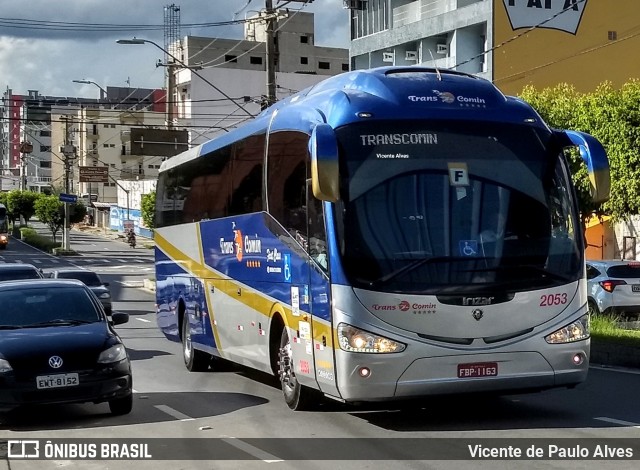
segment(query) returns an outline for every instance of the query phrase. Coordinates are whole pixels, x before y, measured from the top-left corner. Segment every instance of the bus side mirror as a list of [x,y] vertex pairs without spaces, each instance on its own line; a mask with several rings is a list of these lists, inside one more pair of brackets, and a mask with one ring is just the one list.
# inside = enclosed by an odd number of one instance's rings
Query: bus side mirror
[[583,132],[566,130],[562,133],[570,140],[570,145],[574,145],[578,147],[580,154],[587,167],[592,189],[592,200],[596,203],[601,203],[607,201],[610,196],[610,180],[609,163],[604,149],[600,142],[592,136]]
[[316,126],[312,132],[309,144],[309,149],[311,157],[311,170],[312,188],[314,196],[318,199],[324,201],[336,202],[339,198],[339,173],[337,140],[333,128],[327,124],[320,124]]

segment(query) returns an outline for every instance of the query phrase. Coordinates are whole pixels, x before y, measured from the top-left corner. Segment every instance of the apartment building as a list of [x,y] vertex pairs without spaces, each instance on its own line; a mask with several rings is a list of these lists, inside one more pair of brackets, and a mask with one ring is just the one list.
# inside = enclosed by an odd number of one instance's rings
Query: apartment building
[[[165,90],[107,87],[99,100],[76,97],[59,97],[43,95],[36,90],[29,90],[27,95],[14,94],[10,88],[4,93],[0,114],[2,121],[0,129],[0,170],[2,185],[0,190],[23,189],[44,192],[49,192],[55,189],[68,191],[74,194],[93,194],[93,201],[101,199],[108,203],[116,201],[115,179],[156,177],[162,155],[129,155],[126,148],[131,148],[129,131],[133,127],[156,128],[166,129]],[[79,185],[79,166],[109,166],[109,182]],[[66,145],[70,145],[74,152],[71,164],[70,180],[67,187],[64,162],[67,157],[62,150]]]
[[[177,124],[191,128],[190,141],[194,144],[202,143],[242,123],[260,113],[267,93],[266,78],[267,63],[266,50],[266,23],[259,12],[245,26],[243,39],[210,38],[186,36],[175,49],[179,55],[178,60],[190,67],[177,66],[173,99],[177,104]],[[285,98],[330,76],[349,70],[348,49],[325,47],[316,44],[314,14],[300,11],[287,12],[279,11],[275,29],[275,57],[276,93],[278,99]]]
[[580,91],[590,91],[606,80],[617,86],[640,76],[640,62],[630,59],[640,47],[640,35],[638,31],[637,0],[490,0],[344,0],[351,17],[351,38],[350,61],[352,68],[357,69],[388,65],[418,65],[453,69],[478,75],[491,80],[506,94],[519,94],[527,84],[539,88],[550,87],[562,82],[573,84]]

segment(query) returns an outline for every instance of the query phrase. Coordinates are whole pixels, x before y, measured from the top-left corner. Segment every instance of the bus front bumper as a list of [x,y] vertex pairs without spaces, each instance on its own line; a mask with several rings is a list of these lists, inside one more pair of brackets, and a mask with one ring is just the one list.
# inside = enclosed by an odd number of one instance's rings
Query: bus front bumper
[[[403,358],[401,353],[395,357],[384,357],[368,354],[352,354],[337,350],[337,383],[341,398],[347,401],[378,401],[434,395],[479,392],[497,392],[504,393],[541,390],[558,387],[572,387],[586,380],[588,369],[589,341],[562,345],[549,345],[544,353],[532,351],[521,351],[494,353],[490,352],[472,353],[415,358]],[[367,368],[369,373],[363,378],[362,368]],[[579,365],[577,359],[583,360]]]

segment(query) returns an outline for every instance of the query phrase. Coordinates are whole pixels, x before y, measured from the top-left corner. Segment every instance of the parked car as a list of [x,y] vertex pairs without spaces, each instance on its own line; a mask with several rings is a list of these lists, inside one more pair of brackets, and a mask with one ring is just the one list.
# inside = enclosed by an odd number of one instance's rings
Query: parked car
[[587,260],[588,300],[589,309],[592,314],[610,314],[629,319],[636,319],[640,314],[640,261],[612,260],[595,261]]
[[63,280],[41,279],[0,282],[0,374],[0,409],[6,410],[22,405],[91,402],[95,403],[108,402],[112,415],[128,414],[132,408],[132,375],[128,354],[113,325],[128,322],[128,314],[119,312],[112,315],[112,324],[87,286],[76,280]]
[[5,281],[27,279],[40,279],[45,277],[42,270],[31,264],[21,263],[7,263],[3,264],[0,264],[0,282]]
[[86,269],[78,268],[62,268],[60,269],[51,271],[48,273],[50,278],[67,279],[76,279],[81,281],[91,289],[101,302],[105,311],[110,316],[112,312],[112,301],[108,282],[103,282],[100,278],[97,273]]

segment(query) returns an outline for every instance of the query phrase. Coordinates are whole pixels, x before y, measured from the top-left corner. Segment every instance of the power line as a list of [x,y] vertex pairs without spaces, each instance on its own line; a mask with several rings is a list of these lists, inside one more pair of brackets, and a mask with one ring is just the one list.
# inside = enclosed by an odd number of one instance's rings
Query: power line
[[487,49],[480,53],[462,62],[456,64],[451,68],[455,69],[460,66],[468,63],[474,60],[482,57],[489,52],[492,52],[499,48],[504,46],[509,43],[527,34],[545,24],[551,21],[560,15],[571,9],[573,9],[578,5],[586,1],[587,0],[578,0],[571,3],[566,7],[562,10],[552,16],[514,36],[506,40],[499,44]]

